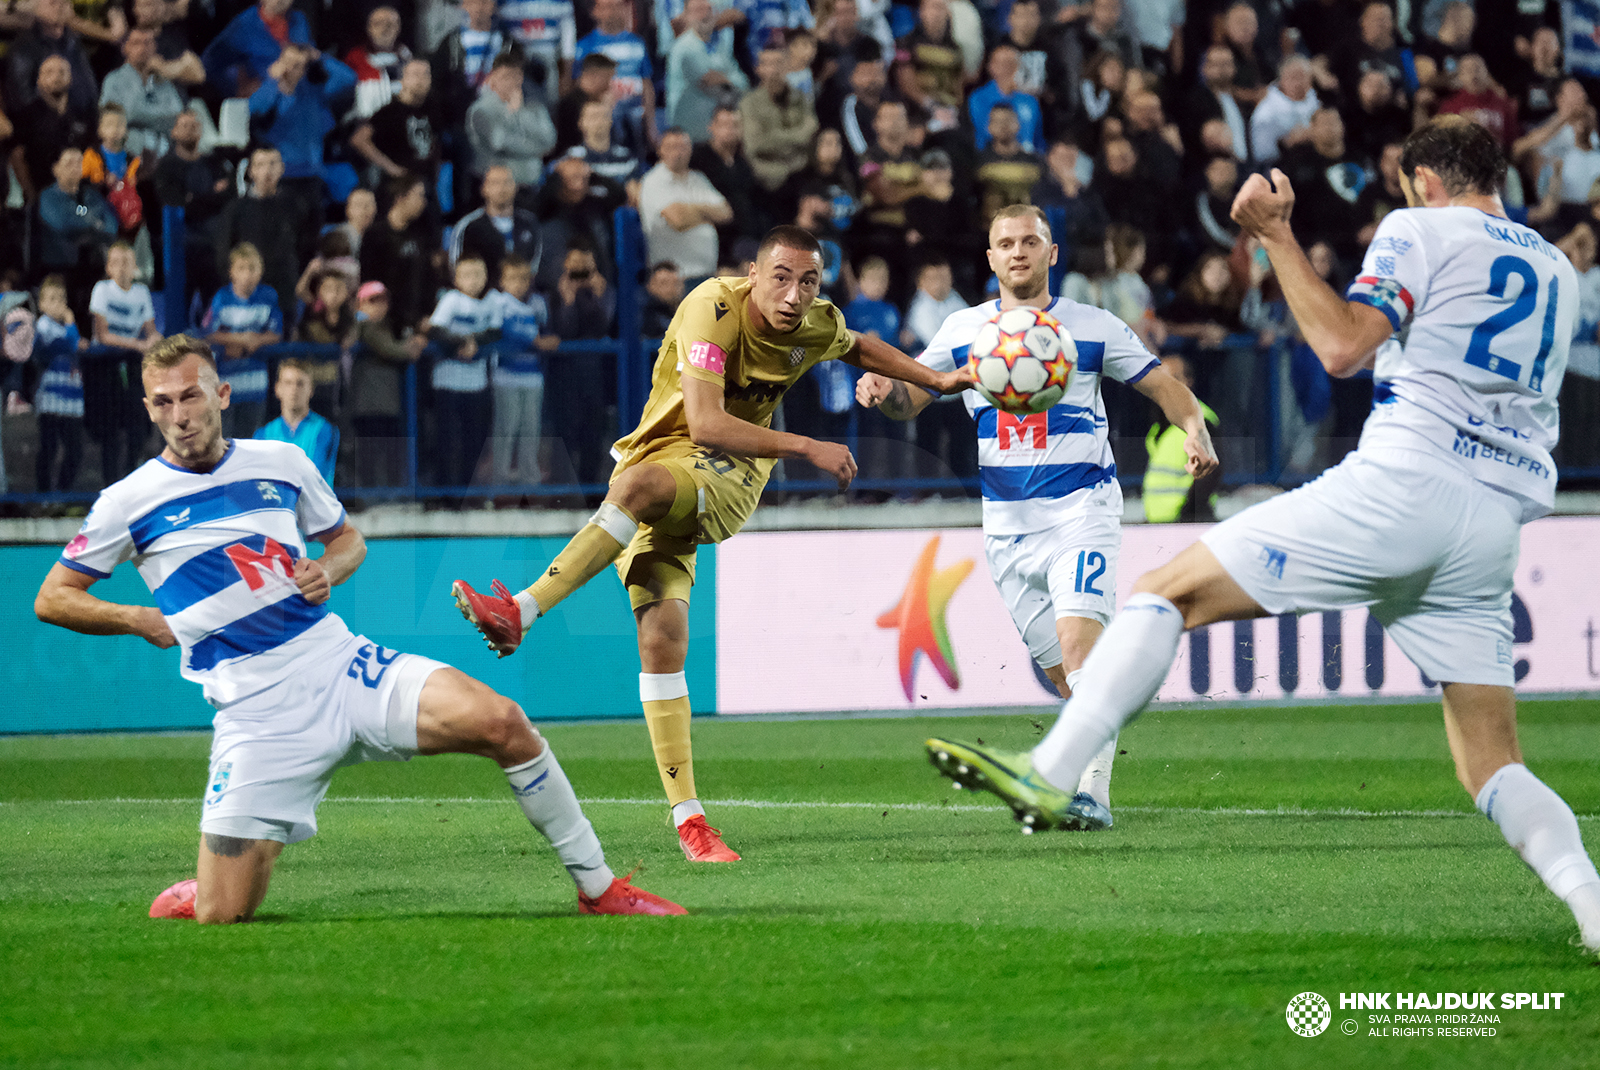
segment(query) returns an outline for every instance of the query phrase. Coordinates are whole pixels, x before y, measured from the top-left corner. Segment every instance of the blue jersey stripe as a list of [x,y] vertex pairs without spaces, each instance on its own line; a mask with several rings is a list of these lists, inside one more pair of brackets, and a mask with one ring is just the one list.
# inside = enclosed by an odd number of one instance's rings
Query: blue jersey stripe
[[1026,467],[980,466],[980,479],[983,497],[992,501],[1022,501],[1032,499],[1064,497],[1078,490],[1095,486],[1115,478],[1115,465],[1101,466],[1090,462]]
[[223,661],[270,650],[298,636],[327,616],[326,604],[313,606],[297,593],[279,602],[236,620],[195,643],[189,650],[189,666],[192,671],[210,671]]
[[169,500],[128,525],[137,552],[143,553],[150,544],[164,535],[203,523],[266,509],[283,509],[294,513],[301,492],[295,485],[279,480],[245,480],[208,488],[191,495]]
[[1074,339],[1077,355],[1076,371],[1098,374],[1103,372],[1105,342],[1090,341]]
[[[1074,433],[1095,434],[1097,426],[1093,411],[1077,406],[1057,405],[1046,411],[1048,419],[1047,434],[1052,435]],[[999,410],[990,406],[979,410],[975,413],[978,439],[996,439],[999,433]]]
[[[244,577],[227,553],[228,546],[214,548],[192,558],[176,570],[153,593],[158,609],[166,616],[172,616],[237,583]],[[239,540],[228,545],[242,545],[259,554],[264,554],[267,535],[258,535]],[[302,555],[298,546],[283,545],[292,562]]]

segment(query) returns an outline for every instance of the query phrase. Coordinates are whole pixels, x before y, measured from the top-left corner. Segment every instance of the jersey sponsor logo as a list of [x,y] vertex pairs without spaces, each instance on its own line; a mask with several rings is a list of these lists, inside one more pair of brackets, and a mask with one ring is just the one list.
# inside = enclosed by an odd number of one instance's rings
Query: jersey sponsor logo
[[242,543],[237,543],[226,548],[225,552],[252,592],[259,592],[271,584],[276,587],[285,582],[293,583],[294,561],[288,551],[274,539],[266,537],[262,552],[257,552]]
[[1373,241],[1370,248],[1374,252],[1388,250],[1396,256],[1402,256],[1414,246],[1412,242],[1404,239],[1393,237],[1380,237]]
[[1047,447],[1049,419],[1048,412],[1035,413],[1024,417],[997,410],[997,435],[1000,450],[1005,451],[1013,448],[1037,450],[1043,450]]
[[757,404],[775,400],[785,394],[789,384],[782,382],[773,383],[756,380],[746,384],[730,386],[725,390],[725,399],[730,400],[749,401]]
[[692,366],[719,375],[725,374],[726,353],[720,346],[710,342],[701,341],[692,343],[688,352],[688,363]]
[[65,546],[64,555],[70,559],[75,559],[88,548],[89,541],[86,535],[79,533]]

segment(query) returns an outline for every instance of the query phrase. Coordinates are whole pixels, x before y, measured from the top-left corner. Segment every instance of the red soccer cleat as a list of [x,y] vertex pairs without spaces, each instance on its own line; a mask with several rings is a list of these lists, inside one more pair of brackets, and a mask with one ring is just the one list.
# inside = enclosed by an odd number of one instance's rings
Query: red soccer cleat
[[150,918],[191,919],[195,918],[195,903],[198,879],[187,879],[176,883],[159,894],[152,903],[149,913]]
[[591,898],[579,891],[580,913],[595,915],[687,915],[686,909],[664,898],[631,885],[631,872],[627,878],[614,878],[609,888],[598,897]]
[[687,859],[693,862],[733,862],[741,860],[741,856],[728,847],[721,839],[720,831],[708,825],[703,815],[696,815],[677,826],[681,846]]
[[457,606],[464,618],[474,625],[484,637],[489,648],[497,652],[502,658],[513,653],[521,643],[524,634],[520,608],[507,588],[498,579],[491,582],[491,595],[480,594],[464,581],[458,580],[452,584],[452,593]]

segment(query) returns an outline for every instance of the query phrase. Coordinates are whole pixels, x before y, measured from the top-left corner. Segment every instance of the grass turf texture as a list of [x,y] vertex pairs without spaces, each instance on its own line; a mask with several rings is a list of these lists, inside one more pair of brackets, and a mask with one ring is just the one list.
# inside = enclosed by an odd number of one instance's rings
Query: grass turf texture
[[[920,740],[935,733],[1024,747],[1041,731],[1032,717],[695,724],[698,777],[711,803],[710,816],[747,860],[731,867],[688,865],[654,799],[657,792],[643,724],[553,726],[548,731],[620,873],[642,859],[641,884],[690,906],[690,919],[580,918],[571,885],[487,761],[450,757],[342,770],[320,812],[321,834],[283,854],[260,924],[222,930],[145,918],[151,897],[191,869],[208,736],[0,737],[0,1067],[621,1067],[1400,1066],[1593,1067],[1600,1038],[1600,970],[1569,946],[1573,923],[1455,785],[1436,705],[1154,711],[1124,734],[1112,792],[1119,823],[1110,833],[1022,835],[990,796],[951,792],[920,756]],[[1338,1011],[1338,992],[1482,992],[1565,992],[1560,1011],[1499,1011],[1496,1037],[1370,1037],[1369,1012]],[[1599,813],[1597,702],[1524,703],[1522,739],[1531,766],[1586,816]],[[1287,1001],[1307,989],[1334,1002],[1333,1027],[1315,1039],[1296,1036],[1284,1022]],[[1600,822],[1581,821],[1593,852]]]

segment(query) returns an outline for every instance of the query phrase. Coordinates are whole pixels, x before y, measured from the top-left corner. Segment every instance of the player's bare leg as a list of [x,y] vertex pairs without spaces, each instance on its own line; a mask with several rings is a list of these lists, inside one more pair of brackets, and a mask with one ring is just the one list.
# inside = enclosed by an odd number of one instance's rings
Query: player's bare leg
[[1600,952],[1600,875],[1584,849],[1578,824],[1567,804],[1524,766],[1516,735],[1514,690],[1508,687],[1447,683],[1442,686],[1445,727],[1459,780],[1473,798],[1478,809],[1496,823],[1511,846],[1554,894],[1569,906],[1580,926],[1580,937],[1587,950]]
[[629,914],[683,914],[683,908],[616,878],[606,863],[601,845],[555,755],[516,703],[456,669],[442,668],[430,673],[419,697],[416,741],[421,754],[464,753],[486,756],[500,765],[526,818],[550,843],[578,887],[581,910],[586,913]]
[[225,924],[251,921],[266,895],[273,867],[285,844],[271,839],[245,839],[203,832],[200,839],[196,892],[193,907],[195,919],[201,924]]
[[1033,753],[1033,766],[1047,782],[1064,791],[1071,789],[1103,748],[1156,694],[1176,655],[1179,638],[1184,630],[1221,620],[1244,619],[1266,615],[1265,610],[1240,588],[1205,544],[1195,543],[1166,564],[1142,576],[1135,586],[1135,592],[1085,660],[1080,680],[1054,727]]
[[682,599],[668,598],[639,607],[635,612],[641,665],[640,696],[658,770],[685,856],[691,861],[736,862],[741,858],[721,841],[720,832],[707,824],[696,790],[690,735],[691,705],[684,672],[689,642],[688,605]]
[[496,580],[489,594],[478,593],[463,581],[456,580],[451,589],[461,613],[483,634],[488,645],[503,657],[515,651],[531,624],[614,562],[633,538],[641,524],[672,524],[693,518],[697,509],[697,494],[693,482],[654,462],[626,468],[614,481],[599,509],[556,557],[543,576],[515,596]]

